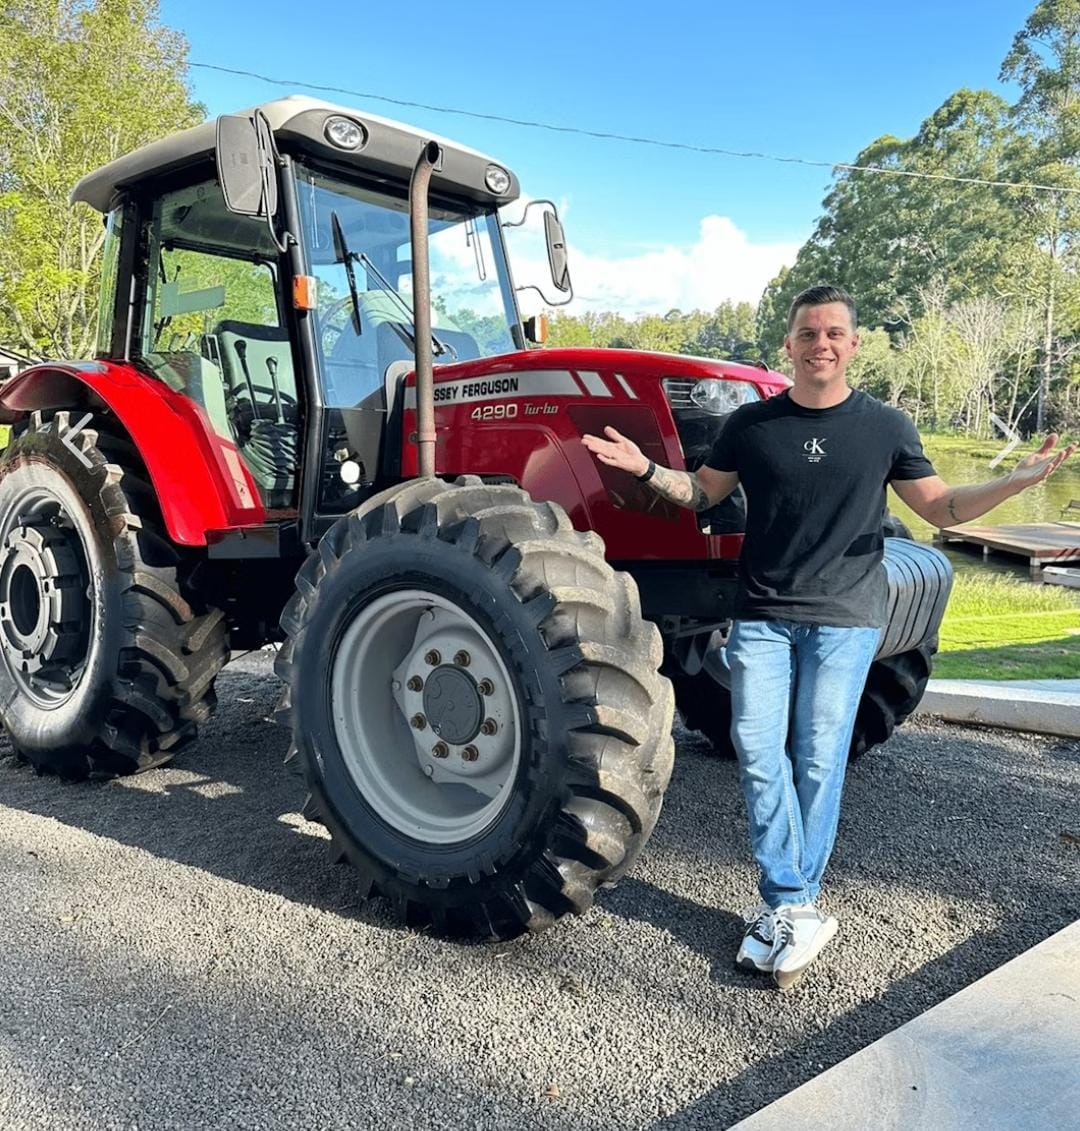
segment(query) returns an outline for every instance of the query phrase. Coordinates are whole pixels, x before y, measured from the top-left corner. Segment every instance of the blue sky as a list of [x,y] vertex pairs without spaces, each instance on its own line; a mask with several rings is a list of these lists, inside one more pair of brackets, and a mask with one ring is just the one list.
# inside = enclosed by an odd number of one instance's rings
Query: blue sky
[[[306,6],[278,1],[161,0],[161,19],[187,36],[192,59],[295,81],[287,87],[195,68],[189,74],[195,95],[213,115],[289,93],[311,93],[300,82],[323,84],[433,105],[674,141],[825,161],[850,161],[870,141],[886,132],[906,138],[954,89],[988,87],[1012,97],[997,81],[1000,64],[1036,0],[909,0],[898,6],[841,0],[815,7],[786,0],[756,3],[618,3],[607,0],[474,8],[415,0],[407,4],[319,0]],[[579,300],[572,309],[619,308],[628,314],[712,305],[726,297],[756,299],[763,284],[811,232],[830,178],[828,169],[676,151],[526,128],[330,93],[321,97],[412,123],[495,155],[516,170],[526,194],[556,198],[563,209]]]

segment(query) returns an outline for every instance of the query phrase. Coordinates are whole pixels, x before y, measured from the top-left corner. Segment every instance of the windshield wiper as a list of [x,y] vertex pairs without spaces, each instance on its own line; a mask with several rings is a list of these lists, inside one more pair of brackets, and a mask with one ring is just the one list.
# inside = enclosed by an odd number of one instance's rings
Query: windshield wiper
[[359,337],[362,333],[362,328],[358,293],[353,265],[359,256],[348,248],[337,212],[331,211],[331,225],[336,261],[342,263],[346,268],[347,278],[352,307],[352,320],[355,331]]
[[[411,325],[413,321],[413,310],[408,303],[386,278],[379,269],[366,254],[361,252],[356,254],[356,257],[374,277],[384,290],[396,301]],[[432,330],[431,337],[435,351],[438,356],[448,353],[457,361],[457,352],[448,344],[440,340]],[[415,334],[410,332],[413,346],[415,349]]]

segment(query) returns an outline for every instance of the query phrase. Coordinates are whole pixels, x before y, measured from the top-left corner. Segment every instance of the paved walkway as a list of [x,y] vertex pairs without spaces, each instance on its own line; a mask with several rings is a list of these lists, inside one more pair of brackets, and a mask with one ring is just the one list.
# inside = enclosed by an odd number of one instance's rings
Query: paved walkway
[[760,1131],[828,1128],[832,1131],[970,1131],[1074,1131],[1080,1124],[1080,926],[1077,922],[738,1124],[739,1131]]

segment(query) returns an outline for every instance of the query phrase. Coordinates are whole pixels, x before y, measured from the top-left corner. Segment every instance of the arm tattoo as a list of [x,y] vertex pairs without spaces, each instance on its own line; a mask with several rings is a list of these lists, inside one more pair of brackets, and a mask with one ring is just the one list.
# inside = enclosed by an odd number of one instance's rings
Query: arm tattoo
[[955,492],[949,495],[947,502],[947,508],[954,523],[960,523],[961,521],[955,509],[955,501],[956,503]]
[[648,484],[663,498],[677,505],[699,512],[708,509],[712,504],[694,474],[675,470],[658,465]]

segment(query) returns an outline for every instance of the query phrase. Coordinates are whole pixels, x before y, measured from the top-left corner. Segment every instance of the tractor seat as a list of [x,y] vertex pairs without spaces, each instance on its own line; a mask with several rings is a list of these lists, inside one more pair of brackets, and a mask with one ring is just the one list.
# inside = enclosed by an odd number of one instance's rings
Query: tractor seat
[[[387,367],[395,361],[414,360],[411,344],[412,321],[385,292],[369,291],[360,295],[361,316],[366,330],[374,328],[378,368],[381,374],[385,374]],[[431,312],[435,336],[453,349],[454,353],[435,358],[437,364],[476,359],[482,356],[478,344],[472,336],[456,328],[445,315],[433,308]]]

